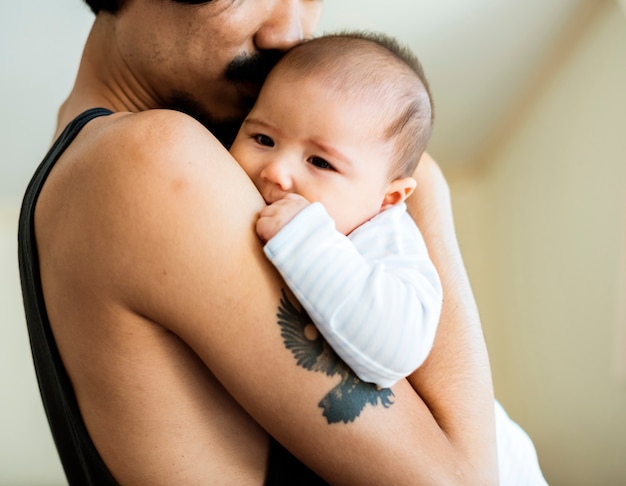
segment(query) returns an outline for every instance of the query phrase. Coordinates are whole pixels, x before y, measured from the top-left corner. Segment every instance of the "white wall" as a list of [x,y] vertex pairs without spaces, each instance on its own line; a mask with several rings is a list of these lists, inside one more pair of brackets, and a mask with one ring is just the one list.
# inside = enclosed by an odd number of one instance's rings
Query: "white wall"
[[31,359],[19,285],[16,233],[17,210],[9,209],[0,209],[0,307],[2,314],[0,325],[0,387],[1,391],[0,412],[0,485],[13,486],[35,486],[39,484],[53,485],[66,483],[50,434],[37,387],[35,375]]
[[626,384],[615,364],[626,355],[626,341],[617,339],[626,328],[623,316],[617,310],[624,305],[626,286],[619,287],[621,259],[624,254],[626,213],[626,19],[616,4],[607,2],[606,7],[522,122],[491,161],[486,161],[487,170],[468,177],[451,177],[459,232],[484,320],[498,398],[533,437],[546,477],[552,486],[626,485]]
[[[19,285],[16,235],[19,204],[29,176],[41,159],[51,139],[56,120],[56,110],[69,91],[77,68],[80,54],[92,17],[80,0],[37,0],[30,2],[4,2],[0,8],[0,64],[2,71],[0,86],[2,91],[0,128],[0,486],[67,485],[48,427],[39,395],[30,353]],[[24,170],[12,170],[20,165]]]

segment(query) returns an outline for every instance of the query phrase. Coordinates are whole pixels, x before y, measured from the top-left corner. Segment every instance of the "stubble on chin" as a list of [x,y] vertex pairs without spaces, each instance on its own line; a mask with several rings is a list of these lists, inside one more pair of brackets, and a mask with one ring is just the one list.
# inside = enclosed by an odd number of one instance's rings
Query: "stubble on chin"
[[182,112],[194,118],[210,131],[226,149],[229,149],[233,142],[249,108],[241,109],[242,114],[239,116],[233,116],[220,119],[211,114],[209,110],[187,93],[175,93],[171,98],[167,108]]

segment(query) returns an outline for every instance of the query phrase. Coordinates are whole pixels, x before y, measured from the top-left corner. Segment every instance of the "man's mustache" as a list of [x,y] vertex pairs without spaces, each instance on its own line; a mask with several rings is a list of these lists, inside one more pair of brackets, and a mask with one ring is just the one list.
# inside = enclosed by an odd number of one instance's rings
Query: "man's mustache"
[[236,82],[251,82],[260,86],[265,80],[270,71],[283,56],[283,52],[276,50],[268,50],[258,52],[252,55],[241,55],[236,57],[228,66],[226,72],[226,77],[229,81]]

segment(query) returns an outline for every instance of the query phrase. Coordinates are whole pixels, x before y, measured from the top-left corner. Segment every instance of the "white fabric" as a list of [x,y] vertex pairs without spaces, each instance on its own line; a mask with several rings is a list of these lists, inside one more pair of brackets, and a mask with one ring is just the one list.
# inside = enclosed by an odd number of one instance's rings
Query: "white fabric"
[[501,405],[496,400],[495,407],[496,434],[499,470],[499,481],[501,486],[548,486],[539,465],[535,448],[530,438],[520,426],[510,419]]
[[359,378],[386,388],[410,374],[424,362],[432,347],[441,311],[442,291],[438,274],[429,258],[421,233],[406,211],[405,204],[393,206],[359,227],[347,237],[336,231],[333,221],[320,203],[313,203],[302,211],[265,245],[264,250],[267,256],[280,272],[288,285],[327,341]]

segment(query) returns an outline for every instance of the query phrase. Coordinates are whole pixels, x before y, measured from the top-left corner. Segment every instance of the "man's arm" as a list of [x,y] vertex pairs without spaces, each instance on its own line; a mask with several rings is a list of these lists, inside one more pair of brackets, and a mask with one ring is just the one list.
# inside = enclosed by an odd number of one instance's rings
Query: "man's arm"
[[[432,356],[416,387],[428,400],[428,407],[405,381],[393,388],[393,405],[364,389],[358,380],[351,390],[361,391],[338,402],[333,390],[342,383],[343,374],[329,376],[323,363],[307,367],[298,365],[291,349],[286,346],[279,321],[297,322],[296,313],[281,313],[284,284],[264,255],[254,229],[254,221],[264,202],[246,175],[227,153],[201,126],[184,115],[171,112],[148,112],[99,123],[107,124],[95,143],[86,135],[75,143],[88,145],[83,154],[91,163],[60,167],[55,177],[72,179],[71,191],[64,192],[56,228],[65,228],[65,216],[72,218],[72,248],[63,251],[59,262],[79,263],[80,275],[70,275],[76,292],[85,298],[76,305],[71,294],[56,297],[79,318],[78,334],[63,338],[60,346],[77,386],[77,395],[97,447],[124,461],[124,451],[139,439],[132,431],[174,437],[181,455],[171,458],[171,466],[193,454],[187,437],[179,437],[175,431],[189,425],[187,416],[156,417],[148,386],[158,385],[164,372],[188,397],[173,394],[157,406],[172,411],[183,401],[187,411],[217,406],[225,411],[233,408],[195,390],[201,385],[217,390],[218,384],[201,377],[204,364],[234,398],[261,426],[328,481],[338,484],[464,484],[481,483],[491,458],[477,453],[491,437],[488,418],[483,417],[483,401],[474,397],[488,391],[489,377],[477,320],[467,319],[473,308],[463,295],[457,299],[456,312],[448,311],[435,347],[449,346],[454,352]],[[72,346],[96,325],[98,340],[126,350],[122,356],[112,347],[108,354],[83,349],[72,358]],[[104,414],[117,400],[129,402],[122,411],[133,419],[124,440],[119,440],[112,418]],[[455,245],[445,211],[425,222],[431,239],[435,236]],[[451,292],[463,291],[452,284],[461,280],[456,262],[451,262],[444,273],[444,288]],[[241,442],[241,438],[218,429],[225,437],[204,439],[217,451]],[[329,424],[323,412],[330,402],[354,420]],[[152,441],[139,458],[149,465],[168,444]],[[118,367],[123,378],[110,384],[98,369]],[[182,356],[174,367],[155,368],[156,364]],[[133,369],[145,371],[145,385],[132,379],[143,375],[123,371]],[[162,478],[170,466],[169,460],[157,464]],[[101,397],[97,381],[113,394]],[[200,359],[196,361],[185,351],[190,347]],[[124,329],[113,329],[123,316]],[[81,309],[89,298],[93,309]],[[438,258],[455,251],[448,247]],[[61,242],[69,237],[59,232]]]
[[494,484],[497,480],[497,465],[494,416],[494,395],[489,362],[478,311],[456,239],[448,186],[438,166],[428,153],[424,153],[415,174],[417,189],[407,201],[409,211],[421,230],[433,261],[442,281],[444,298],[440,323],[433,349],[423,366],[409,377],[409,381],[425,402],[444,431],[466,460],[472,464],[477,474],[484,473],[483,484]]

